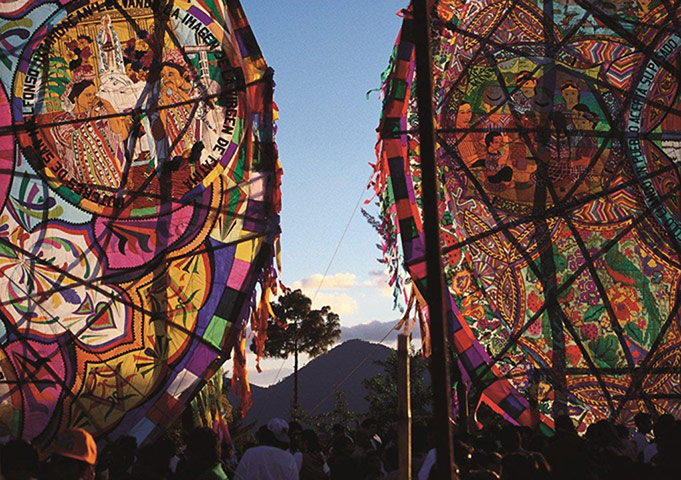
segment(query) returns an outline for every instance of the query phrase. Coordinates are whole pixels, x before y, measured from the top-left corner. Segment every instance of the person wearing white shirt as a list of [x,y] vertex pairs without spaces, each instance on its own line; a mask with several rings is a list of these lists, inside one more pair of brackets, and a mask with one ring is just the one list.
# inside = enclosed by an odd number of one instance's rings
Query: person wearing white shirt
[[283,419],[273,418],[264,426],[259,429],[257,434],[260,445],[247,450],[241,458],[234,475],[235,480],[299,480],[299,468],[293,456],[286,450],[289,446],[288,425]]

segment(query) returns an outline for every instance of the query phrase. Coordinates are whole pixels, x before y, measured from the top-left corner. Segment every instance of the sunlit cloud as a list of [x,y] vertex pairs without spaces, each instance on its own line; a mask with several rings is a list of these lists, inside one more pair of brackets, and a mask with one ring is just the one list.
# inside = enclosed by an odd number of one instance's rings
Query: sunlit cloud
[[376,289],[385,297],[392,297],[393,293],[393,287],[389,285],[389,278],[388,273],[384,270],[370,270],[367,274],[371,277],[363,282],[363,286]]
[[346,293],[340,294],[336,294],[323,292],[319,292],[313,300],[313,308],[320,308],[328,305],[332,311],[341,316],[354,314],[358,308],[358,304],[356,300]]
[[307,277],[303,278],[291,284],[293,289],[300,289],[306,292],[314,293],[317,289],[330,290],[350,289],[357,286],[356,275],[352,273],[339,273],[332,275],[328,275],[325,277],[321,274],[317,273]]

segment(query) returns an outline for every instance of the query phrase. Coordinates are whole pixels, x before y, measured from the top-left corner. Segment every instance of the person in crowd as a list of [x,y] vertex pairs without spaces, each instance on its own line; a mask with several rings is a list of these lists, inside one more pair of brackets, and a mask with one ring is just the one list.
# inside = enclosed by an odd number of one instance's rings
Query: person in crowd
[[[555,421],[555,434],[545,448],[543,453],[547,460],[551,466],[555,479],[560,480],[571,480],[577,478],[583,478],[593,480],[595,477],[590,461],[589,449],[584,440],[578,434],[570,416],[558,416]],[[574,458],[582,458],[584,461],[576,462]]]
[[[138,448],[133,437],[122,437],[110,444],[98,455],[95,440],[83,429],[73,429],[63,432],[47,450],[39,453],[26,441],[13,440],[0,447],[0,480],[106,480],[120,478],[135,480],[223,480],[231,479],[270,480],[368,480],[400,478],[397,432],[391,425],[364,421],[355,432],[336,427],[331,435],[328,463],[316,432],[310,429],[300,431],[298,444],[303,466],[299,469],[289,450],[291,446],[290,424],[276,417],[260,428],[257,434],[259,445],[247,449],[232,475],[227,475],[221,463],[221,445],[215,432],[207,428],[192,429],[182,437],[182,459],[175,474],[171,471],[170,460],[175,452],[175,443],[166,436]],[[603,420],[590,424],[584,433],[584,424],[577,426],[569,416],[560,416],[555,419],[555,433],[547,436],[542,430],[494,423],[474,432],[454,432],[454,459],[460,480],[574,480],[638,480],[642,479],[677,480],[681,477],[681,422],[668,413],[655,418],[653,443],[646,443],[639,457],[633,438],[638,434],[649,435],[653,418],[645,413],[634,418],[637,426],[635,432],[611,420]],[[440,475],[433,448],[423,463],[414,461],[414,478],[429,480]],[[414,425],[413,452],[424,451],[434,443],[427,441],[427,433],[432,435],[434,425]],[[362,438],[366,448],[358,449],[351,435]],[[385,434],[381,442],[371,443],[379,429]],[[45,457],[46,461],[41,465],[37,459]]]
[[615,426],[618,437],[620,439],[623,449],[623,454],[630,459],[635,461],[637,458],[637,451],[635,443],[630,439],[629,430],[625,425],[619,424]]
[[39,461],[38,454],[35,448],[24,440],[16,439],[10,441],[0,450],[1,470],[5,480],[36,480],[39,470]]
[[[386,472],[385,480],[396,480],[400,478],[399,465],[399,452],[397,444],[392,443],[384,449],[383,454],[383,465]],[[412,462],[413,465],[413,459]]]
[[137,456],[138,460],[134,467],[132,476],[134,480],[170,480],[172,476],[170,465],[170,460],[175,454],[175,447],[169,436],[165,435],[152,443],[144,446],[140,448]]
[[357,432],[356,439],[356,448],[364,452],[371,451],[371,450],[378,451],[382,450],[383,444],[382,440],[378,433],[378,426],[375,420],[371,418],[363,420]]
[[292,454],[300,471],[302,464],[303,458],[303,454],[301,450],[301,436],[303,431],[302,426],[299,422],[295,420],[291,420],[288,425],[288,431],[290,442],[288,451]]
[[501,429],[499,437],[502,452],[505,454],[510,454],[514,453],[525,454],[525,451],[521,447],[521,440],[520,433],[514,426],[508,425]]
[[367,452],[363,459],[363,463],[362,467],[363,473],[363,480],[376,480],[384,478],[384,474],[382,466],[381,455],[377,450],[372,450]]
[[227,474],[229,478],[232,478],[238,464],[238,457],[237,453],[233,444],[223,441],[221,451],[222,449],[222,457],[221,461],[223,468]]
[[290,438],[288,432],[289,425],[282,419],[273,418],[264,426],[259,429],[257,434],[259,445],[246,450],[238,465],[235,474],[235,480],[299,480],[299,472],[297,464],[293,456],[287,450],[290,444]]
[[45,478],[51,480],[95,480],[95,466],[97,462],[97,447],[94,438],[85,429],[75,428],[65,431],[58,435],[55,441],[48,451],[50,456],[47,466],[47,474]]
[[416,478],[419,480],[428,480],[430,474],[436,459],[434,425],[431,421],[426,431],[426,442],[428,449],[419,469]]
[[328,471],[330,471],[320,445],[318,437],[314,430],[308,429],[302,431],[301,436],[301,442],[302,464],[300,472],[300,480],[328,480]]
[[655,458],[655,463],[661,479],[677,479],[681,477],[681,456],[679,452],[681,444],[681,421],[678,420],[674,421],[669,421],[668,427],[660,437],[656,439],[658,446],[658,452]]
[[636,429],[632,436],[632,440],[636,447],[637,458],[642,459],[642,454],[646,447],[650,444],[650,440],[652,433],[653,424],[651,416],[648,413],[640,412],[634,416],[634,421]]
[[333,447],[331,455],[328,462],[330,469],[330,480],[336,480],[355,479],[360,477],[361,468],[358,462],[353,454],[355,447],[352,439],[348,435],[344,435],[337,440]]
[[332,426],[332,434],[330,439],[326,445],[326,451],[330,453],[332,452],[334,447],[340,440],[342,438],[348,435],[345,426],[337,423]]
[[[137,442],[135,438],[131,436],[122,436],[106,451],[106,456],[101,463],[106,463],[107,467],[109,480],[132,480],[132,471],[136,458]],[[102,455],[104,458],[104,451]]]
[[660,441],[664,441],[664,438],[673,427],[674,423],[674,417],[669,414],[662,415],[655,421],[653,429],[654,435],[654,441],[649,444],[643,451],[643,463],[649,463],[654,462],[659,450],[658,448]]
[[[227,476],[224,471],[220,462],[221,452],[217,434],[209,428],[203,427],[196,428],[188,435],[185,454],[187,460],[183,463],[181,471],[178,471],[177,478],[181,480],[227,480]],[[168,456],[168,463],[172,455]]]
[[537,469],[529,457],[520,453],[514,453],[504,456],[502,462],[502,471],[501,480],[540,480],[541,478]]
[[98,456],[98,460],[95,468],[96,472],[96,480],[111,480],[112,477],[111,472],[115,462],[117,461],[115,453],[116,443],[108,443],[101,451]]

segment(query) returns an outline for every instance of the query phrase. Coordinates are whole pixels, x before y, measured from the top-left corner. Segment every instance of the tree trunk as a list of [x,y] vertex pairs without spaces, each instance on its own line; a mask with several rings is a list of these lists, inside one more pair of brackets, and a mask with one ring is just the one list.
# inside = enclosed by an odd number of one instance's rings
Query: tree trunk
[[297,341],[294,348],[294,395],[293,404],[294,416],[298,416],[298,352]]

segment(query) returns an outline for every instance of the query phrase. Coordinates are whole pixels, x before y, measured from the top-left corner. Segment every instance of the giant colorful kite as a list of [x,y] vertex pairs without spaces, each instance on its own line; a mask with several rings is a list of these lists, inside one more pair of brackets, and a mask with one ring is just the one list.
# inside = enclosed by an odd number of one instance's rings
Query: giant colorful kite
[[[679,312],[681,269],[681,190],[679,168],[681,157],[681,37],[679,31],[681,2],[648,0],[609,2],[585,0],[443,0],[431,2],[434,97],[442,254],[447,290],[449,335],[473,395],[516,424],[550,423],[556,415],[569,414],[583,428],[605,417],[628,421],[638,411],[681,415],[681,319]],[[410,10],[404,12],[404,22],[386,78],[374,185],[380,197],[386,257],[392,260],[394,280],[403,290],[411,279],[417,296],[424,293],[424,245],[420,206],[420,167],[414,67],[413,22]]]
[[243,379],[243,324],[256,306],[256,289],[265,301],[275,275],[273,260],[278,245],[280,168],[273,136],[272,72],[264,61],[238,0],[5,0],[0,7],[0,293],[0,434],[24,438],[44,446],[64,427],[85,427],[105,442],[130,433],[142,441],[171,424],[202,385],[236,350],[236,376]]

